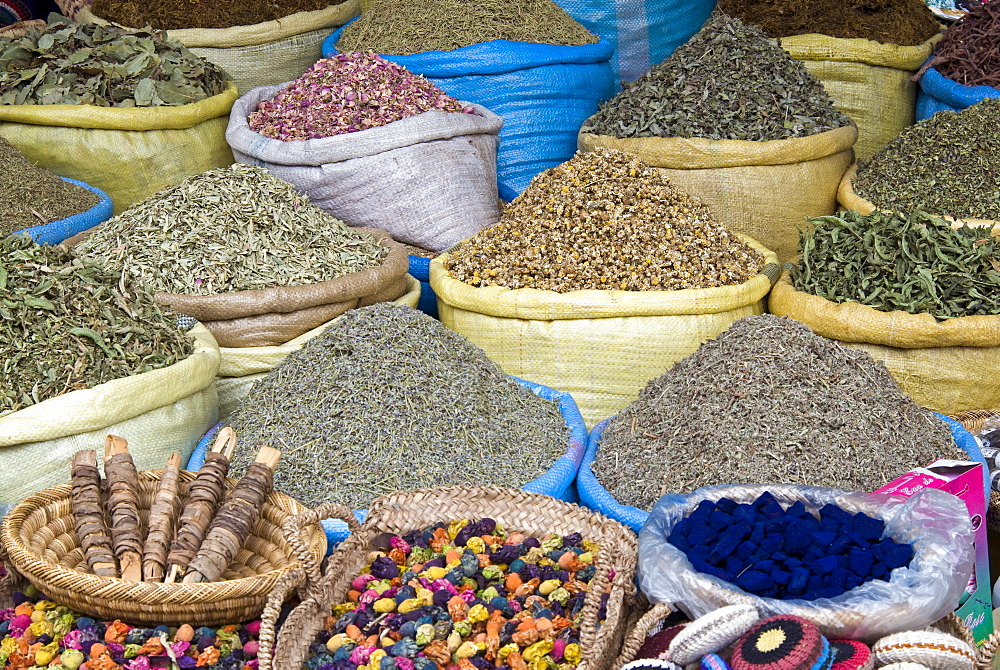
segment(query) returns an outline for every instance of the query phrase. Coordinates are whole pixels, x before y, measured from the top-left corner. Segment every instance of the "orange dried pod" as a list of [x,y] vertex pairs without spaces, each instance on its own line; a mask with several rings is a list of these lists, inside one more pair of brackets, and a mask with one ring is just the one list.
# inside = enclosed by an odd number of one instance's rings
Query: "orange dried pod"
[[113,623],[107,626],[104,638],[105,642],[111,642],[121,644],[123,644],[130,629],[128,625],[124,624],[119,620],[115,620]]
[[456,595],[450,598],[447,603],[447,608],[449,616],[456,622],[465,620],[467,616],[468,605],[460,596]]
[[445,641],[441,640],[434,640],[422,650],[423,654],[441,668],[447,667],[451,660],[451,654]]
[[142,645],[138,651],[139,654],[143,654],[155,656],[160,655],[165,653],[165,649],[161,638],[157,636],[151,637]]
[[96,643],[91,646],[90,655],[91,659],[95,659],[108,652],[107,646],[101,643]]
[[116,664],[110,654],[106,650],[102,655],[87,662],[87,667],[91,670],[117,670],[121,667]]
[[461,658],[463,659],[459,659],[458,666],[459,670],[476,670],[476,666],[470,661],[466,658]]
[[491,561],[489,555],[485,554],[476,554],[480,569],[481,568],[491,565]]
[[353,624],[346,626],[345,632],[348,637],[354,641],[357,642],[363,639],[364,637],[359,627]]
[[436,528],[433,533],[430,542],[431,547],[434,552],[438,553],[442,552],[444,547],[448,542],[447,531],[443,528]]
[[538,631],[533,628],[528,630],[520,631],[513,633],[512,638],[513,642],[523,647],[529,646],[538,641],[540,636]]
[[196,662],[196,667],[204,667],[216,664],[219,660],[221,654],[219,649],[213,646],[207,647],[198,654]]
[[459,561],[462,555],[462,552],[455,550],[449,550],[446,554],[445,560],[445,564],[449,565],[455,562],[455,561]]
[[397,565],[401,565],[405,564],[406,558],[406,553],[402,550],[398,548],[394,548],[388,553],[387,557],[391,560]]
[[520,597],[532,595],[540,583],[542,581],[538,578],[534,578],[518,586],[514,592],[514,597]]
[[357,603],[359,600],[361,594],[362,593],[358,591],[353,589],[348,591],[347,597],[350,602]]
[[557,631],[561,630],[568,627],[572,626],[572,622],[564,617],[558,616],[552,620],[553,626]]
[[554,629],[553,623],[550,619],[543,617],[534,620],[534,624],[536,629],[541,633],[550,632]]
[[514,532],[509,535],[504,544],[512,545],[521,544],[524,540],[524,535],[518,532]]
[[511,652],[507,658],[507,663],[511,668],[511,670],[528,670],[528,667],[519,652]]
[[506,589],[510,592],[515,591],[523,582],[522,578],[515,572],[513,572],[508,574],[505,578],[505,585]]
[[30,617],[34,610],[34,608],[32,604],[25,602],[18,605],[14,608],[14,615],[24,615]]

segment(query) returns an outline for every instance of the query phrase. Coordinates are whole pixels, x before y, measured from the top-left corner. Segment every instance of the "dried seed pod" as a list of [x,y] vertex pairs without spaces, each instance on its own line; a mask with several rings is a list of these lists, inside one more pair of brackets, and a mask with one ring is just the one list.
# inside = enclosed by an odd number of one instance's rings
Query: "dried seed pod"
[[168,573],[164,581],[173,584],[185,571],[197,552],[217,511],[225,491],[225,483],[236,438],[233,430],[228,426],[221,429],[211,450],[208,454],[194,481],[190,484],[188,498],[184,506],[178,525],[177,533],[172,543],[167,557]]
[[139,488],[137,471],[125,440],[119,436],[108,435],[105,442],[105,462],[106,486],[108,493],[108,510],[111,521],[110,528],[114,551],[120,566],[122,578],[131,581],[142,581],[142,548],[145,535],[138,509]]
[[226,500],[215,517],[204,541],[184,578],[184,584],[217,581],[250,535],[253,525],[259,517],[265,499],[272,489],[274,469],[280,457],[280,451],[271,447],[262,447],[254,463],[249,466],[246,473]]
[[181,459],[179,454],[172,452],[164,468],[159,486],[150,509],[148,524],[149,530],[144,544],[142,566],[143,580],[149,582],[162,582],[165,574],[168,550],[173,539],[179,505],[179,470]]
[[72,506],[76,531],[87,562],[93,574],[100,576],[118,577],[118,572],[109,531],[103,511],[100,487],[100,473],[97,466],[96,450],[83,450],[76,453],[73,459],[71,469],[72,493]]

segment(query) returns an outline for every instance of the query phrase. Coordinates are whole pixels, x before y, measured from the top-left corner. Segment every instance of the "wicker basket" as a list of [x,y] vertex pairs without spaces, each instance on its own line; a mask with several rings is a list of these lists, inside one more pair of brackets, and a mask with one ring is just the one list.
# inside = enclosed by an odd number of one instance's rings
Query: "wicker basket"
[[38,19],[25,21],[17,22],[4,27],[0,28],[0,38],[18,38],[24,36],[31,28],[43,28],[46,24],[45,20]]
[[[251,535],[223,576],[226,581],[198,584],[168,584],[135,582],[90,574],[75,531],[70,499],[71,484],[63,484],[36,493],[19,504],[4,518],[0,539],[7,553],[10,565],[49,598],[80,612],[104,619],[121,619],[134,624],[169,625],[192,624],[210,626],[249,620],[260,615],[277,580],[297,564],[296,556],[282,535],[283,523],[308,509],[287,496],[274,491],[269,495]],[[146,471],[139,474],[141,494],[139,504],[144,523],[160,477],[160,471]],[[322,529],[318,525],[307,527],[305,545],[300,548],[313,562],[325,555],[326,541]],[[184,488],[195,477],[195,473],[181,471],[180,480]],[[238,481],[229,478],[226,489],[231,491]]]
[[[618,654],[636,592],[634,580],[638,544],[635,535],[621,524],[578,506],[542,495],[498,487],[448,487],[395,493],[375,499],[363,525],[358,524],[352,511],[341,505],[323,505],[286,524],[287,539],[302,556],[305,552],[297,530],[330,515],[346,520],[353,533],[329,559],[323,575],[315,561],[304,560],[304,569],[290,572],[267,601],[260,637],[260,670],[301,668],[310,646],[333,605],[344,602],[352,579],[365,565],[375,538],[383,533],[401,534],[447,520],[493,518],[508,528],[541,538],[552,532],[563,534],[578,532],[602,546],[596,558],[597,570],[582,611],[580,670],[606,670]],[[271,658],[275,622],[284,599],[296,587],[303,601],[289,615],[281,629],[275,657]],[[606,620],[598,627],[596,620],[602,592],[609,583],[611,588]]]

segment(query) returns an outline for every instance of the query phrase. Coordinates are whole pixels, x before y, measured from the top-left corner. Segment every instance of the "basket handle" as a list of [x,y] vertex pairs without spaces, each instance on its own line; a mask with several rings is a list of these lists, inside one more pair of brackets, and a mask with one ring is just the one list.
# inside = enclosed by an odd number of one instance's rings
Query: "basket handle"
[[355,534],[361,527],[353,511],[345,505],[333,503],[325,503],[286,520],[283,527],[283,533],[289,545],[297,557],[305,572],[310,584],[318,584],[321,576],[319,564],[314,560],[302,535],[303,528],[318,525],[323,519],[336,518],[346,522],[350,531]]
[[674,611],[669,605],[658,603],[639,619],[624,641],[621,653],[614,663],[615,670],[632,661],[652,628]]
[[276,624],[283,605],[293,590],[300,588],[305,583],[306,573],[300,568],[293,568],[278,579],[268,597],[261,619],[261,626],[259,634],[259,645],[258,652],[259,670],[271,670],[273,658],[273,648],[276,632]]

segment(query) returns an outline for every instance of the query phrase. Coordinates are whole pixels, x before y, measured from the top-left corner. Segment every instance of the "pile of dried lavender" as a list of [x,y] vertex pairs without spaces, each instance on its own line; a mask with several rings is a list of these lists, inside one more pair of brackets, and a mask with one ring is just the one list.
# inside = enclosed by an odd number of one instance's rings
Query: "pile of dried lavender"
[[872,491],[905,472],[941,457],[968,458],[954,444],[947,424],[903,394],[884,366],[866,353],[813,334],[807,326],[784,316],[762,315],[743,318],[646,386],[636,401],[609,422],[602,437],[593,472],[619,502],[648,510],[666,492],[690,492],[702,486],[722,484],[800,484]]

